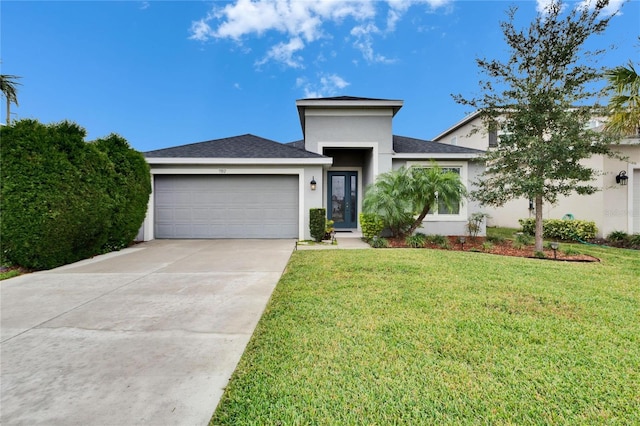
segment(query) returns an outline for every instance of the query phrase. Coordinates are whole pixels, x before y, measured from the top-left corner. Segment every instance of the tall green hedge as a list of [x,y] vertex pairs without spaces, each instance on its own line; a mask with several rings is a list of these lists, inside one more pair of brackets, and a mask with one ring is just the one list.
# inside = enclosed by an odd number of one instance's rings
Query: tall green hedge
[[[116,156],[115,162],[110,159],[112,152],[100,143],[85,143],[86,131],[76,124],[67,121],[46,125],[34,120],[22,120],[0,129],[0,215],[1,259],[3,263],[10,263],[33,269],[47,269],[82,259],[115,248],[110,242],[115,229],[121,222],[117,213],[134,198],[139,205],[139,198],[149,197],[150,184],[133,197],[125,189],[133,185],[122,183],[141,176],[143,166],[140,160],[130,161]],[[130,177],[123,177],[117,170],[128,167],[116,162],[129,162],[138,172]],[[142,155],[132,150],[131,157],[137,156],[144,162]],[[122,238],[116,237],[121,246],[126,244]],[[148,167],[145,162],[144,169],[148,175]],[[135,221],[141,216],[137,212]],[[142,218],[146,208],[145,200]],[[121,147],[117,152],[125,152]],[[136,228],[143,222],[141,218]]]
[[311,237],[317,242],[321,242],[325,234],[326,228],[326,209],[322,208],[311,208],[310,211],[310,225],[309,223]]
[[109,226],[106,248],[118,249],[127,245],[134,239],[145,217],[151,188],[151,179],[149,167],[143,156],[138,152],[131,148],[126,140],[119,135],[111,134],[107,138],[95,140],[96,147],[107,155],[113,165],[115,173],[107,189],[113,204],[113,209]]

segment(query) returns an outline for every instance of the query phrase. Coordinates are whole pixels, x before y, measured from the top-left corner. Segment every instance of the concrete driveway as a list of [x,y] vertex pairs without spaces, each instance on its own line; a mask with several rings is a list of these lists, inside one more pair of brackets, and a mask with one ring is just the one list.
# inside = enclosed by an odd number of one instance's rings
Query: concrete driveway
[[142,424],[165,425],[206,425],[209,420],[238,361],[294,248],[294,240],[157,240],[53,270],[31,274],[0,282],[1,312],[1,388],[0,423],[4,425],[22,424],[73,425],[127,425]]

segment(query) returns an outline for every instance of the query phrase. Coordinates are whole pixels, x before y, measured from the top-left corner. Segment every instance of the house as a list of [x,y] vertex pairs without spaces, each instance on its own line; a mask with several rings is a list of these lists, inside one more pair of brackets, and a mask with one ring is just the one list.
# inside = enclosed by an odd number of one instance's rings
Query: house
[[[560,198],[556,204],[544,204],[543,218],[561,219],[567,217],[595,222],[599,230],[598,235],[605,236],[614,231],[622,231],[629,234],[640,233],[640,136],[626,138],[612,148],[628,158],[627,162],[599,155],[583,160],[586,165],[601,172],[594,182],[602,190],[590,195],[575,195]],[[436,141],[454,146],[485,150],[498,146],[500,136],[495,132],[486,130],[478,112],[469,115],[432,139]],[[527,199],[517,199],[509,202],[499,208],[483,206],[481,210],[492,216],[488,221],[488,226],[519,227],[518,219],[530,217],[534,214]],[[605,124],[603,119],[594,118],[588,125],[592,128],[600,128]],[[627,178],[620,179],[619,175]]]
[[[144,240],[159,238],[286,238],[309,239],[309,209],[324,207],[338,230],[351,231],[360,229],[359,219],[364,191],[380,174],[406,166],[429,166],[434,159],[444,168],[457,172],[466,186],[485,169],[479,160],[482,150],[394,135],[392,131],[393,118],[403,106],[403,101],[342,96],[326,98],[301,99],[296,102],[303,136],[302,140],[284,144],[249,134],[145,152],[145,156],[151,168],[153,191],[141,233]],[[469,215],[479,207],[472,202],[462,202],[456,211],[436,211],[427,218],[424,232],[448,235],[463,235]]]

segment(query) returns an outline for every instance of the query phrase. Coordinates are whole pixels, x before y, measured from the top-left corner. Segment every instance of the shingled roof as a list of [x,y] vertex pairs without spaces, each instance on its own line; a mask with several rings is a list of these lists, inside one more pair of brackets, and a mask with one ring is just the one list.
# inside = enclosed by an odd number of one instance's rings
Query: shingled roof
[[395,135],[393,135],[393,148],[394,152],[404,154],[413,154],[417,153],[424,154],[481,154],[485,151],[448,144],[413,138]]
[[144,156],[148,158],[284,158],[288,159],[305,158],[325,158],[324,156],[314,153],[292,146],[256,136],[251,134],[207,141],[162,149],[145,152]]
[[[419,139],[395,135],[393,135],[393,149],[395,153],[402,154],[481,154],[485,151],[442,143]],[[304,149],[304,140],[300,140],[292,142],[286,144],[299,149]]]
[[374,98],[359,97],[349,96],[339,96],[335,97],[328,97],[314,98],[310,98],[298,99],[300,100],[323,101],[393,101],[388,99]]

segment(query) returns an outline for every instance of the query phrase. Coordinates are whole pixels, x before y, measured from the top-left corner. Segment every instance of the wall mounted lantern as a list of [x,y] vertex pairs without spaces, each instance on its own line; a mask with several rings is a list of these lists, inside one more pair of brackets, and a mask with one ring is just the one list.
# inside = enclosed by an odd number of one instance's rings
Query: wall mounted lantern
[[315,181],[315,177],[312,177],[312,179],[310,183],[310,187],[312,191],[315,191],[317,186],[317,182]]
[[628,178],[626,175],[626,171],[622,170],[624,171],[620,171],[618,175],[616,177],[616,183],[621,185],[623,186],[627,185]]

